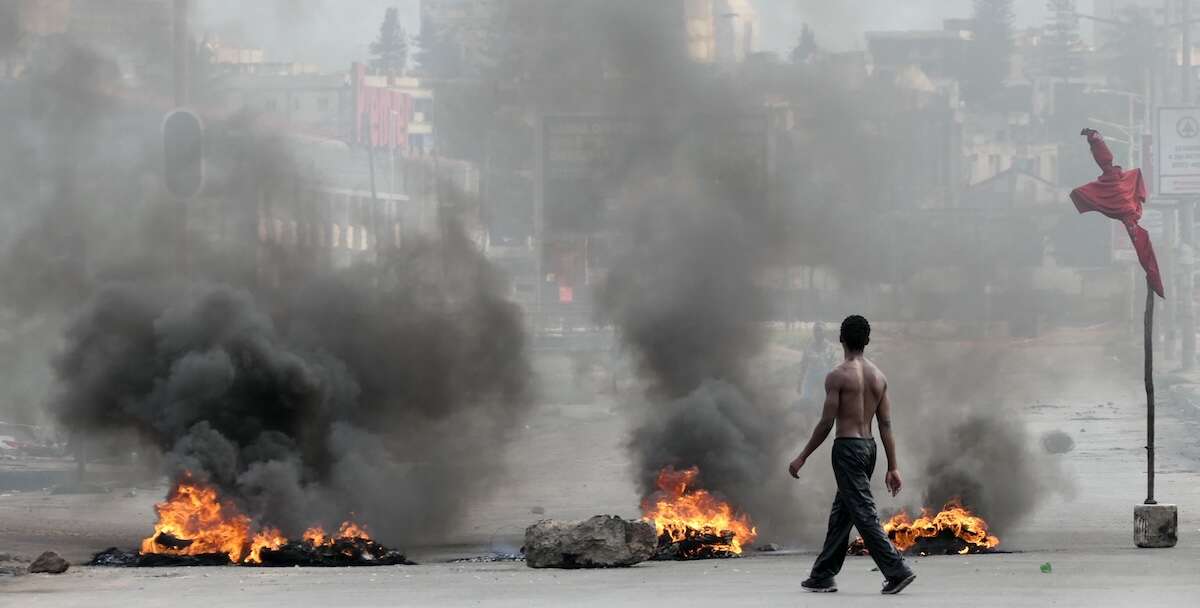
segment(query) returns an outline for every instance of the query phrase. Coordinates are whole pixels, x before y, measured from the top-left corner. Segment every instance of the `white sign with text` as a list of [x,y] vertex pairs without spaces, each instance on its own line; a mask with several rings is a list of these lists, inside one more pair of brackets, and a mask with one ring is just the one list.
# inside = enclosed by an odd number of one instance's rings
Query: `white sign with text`
[[1200,107],[1164,107],[1159,109],[1158,124],[1158,159],[1159,194],[1167,197],[1185,195],[1200,195]]

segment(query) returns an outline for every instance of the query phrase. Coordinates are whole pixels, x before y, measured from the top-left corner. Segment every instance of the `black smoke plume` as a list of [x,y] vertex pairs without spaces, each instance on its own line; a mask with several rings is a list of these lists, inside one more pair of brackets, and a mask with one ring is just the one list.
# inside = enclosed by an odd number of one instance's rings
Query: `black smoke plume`
[[[644,121],[637,136],[614,147],[613,191],[623,200],[610,219],[628,243],[614,261],[597,298],[599,317],[613,325],[636,363],[647,388],[636,411],[630,443],[637,481],[645,498],[655,491],[655,478],[664,467],[700,467],[699,485],[725,498],[766,530],[794,523],[791,491],[780,466],[788,436],[774,402],[756,387],[751,366],[765,347],[762,321],[768,317],[766,296],[754,281],[770,261],[777,234],[770,209],[765,130],[758,139],[746,127],[766,118],[743,98],[733,83],[682,57],[683,43],[655,34],[671,27],[644,28],[628,13],[605,22],[608,37],[623,41],[612,61],[622,76],[607,111]],[[618,2],[609,6],[610,15],[637,9]]]
[[[161,108],[155,97],[121,79],[113,61],[91,50],[68,45],[32,59],[28,74],[0,94],[1,108],[18,128],[0,143],[4,257],[0,274],[8,287],[0,304],[6,326],[34,326],[17,344],[5,337],[4,354],[38,353],[41,362],[21,361],[41,374],[26,403],[49,403],[51,418],[76,441],[102,445],[114,436],[130,438],[121,448],[163,455],[164,472],[175,481],[185,470],[216,485],[248,514],[293,535],[312,523],[335,525],[352,514],[386,540],[408,543],[440,539],[466,507],[502,477],[500,452],[529,405],[530,370],[521,313],[505,298],[507,286],[452,217],[444,217],[432,235],[406,236],[402,246],[346,268],[314,264],[305,251],[263,243],[256,233],[258,202],[269,199],[282,210],[300,211],[322,187],[323,176],[293,160],[286,142],[250,116],[206,116],[211,145],[205,194],[188,209],[196,223],[214,219],[220,231],[189,230],[186,259],[176,258],[180,222],[176,203],[162,192],[159,173]],[[263,260],[277,262],[291,274],[280,286],[255,275]]]
[[937,509],[954,498],[985,518],[1002,540],[1049,495],[1071,495],[1072,485],[1057,460],[1043,452],[1032,439],[1019,407],[1046,397],[1048,386],[1062,391],[1073,372],[1049,361],[1016,384],[1010,365],[1018,359],[1032,359],[1038,354],[973,344],[917,342],[913,352],[895,352],[882,345],[879,360],[888,374],[903,475],[919,495],[902,494],[900,498],[915,512],[922,508]]
[[61,391],[54,402],[55,414],[68,429],[87,431],[134,429],[165,452],[174,479],[186,472],[217,485],[259,520],[294,534],[315,522],[329,522],[353,512],[384,535],[407,540],[440,533],[498,470],[496,454],[525,408],[529,373],[520,318],[514,306],[500,297],[499,281],[466,238],[454,232],[447,239],[414,243],[390,270],[387,288],[368,287],[366,281],[340,276],[320,278],[291,294],[296,303],[279,322],[263,312],[252,293],[220,284],[151,282],[110,284],[103,286],[66,330],[66,348],[54,366]]

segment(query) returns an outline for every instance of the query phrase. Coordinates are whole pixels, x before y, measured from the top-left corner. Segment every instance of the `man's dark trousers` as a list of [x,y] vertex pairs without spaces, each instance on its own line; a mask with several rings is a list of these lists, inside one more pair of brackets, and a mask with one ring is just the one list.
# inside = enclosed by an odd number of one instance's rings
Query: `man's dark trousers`
[[840,572],[846,557],[851,527],[857,528],[869,553],[885,577],[893,579],[907,576],[912,573],[881,527],[870,488],[870,479],[876,464],[876,444],[872,438],[837,438],[834,443],[832,454],[832,465],[838,488],[830,516],[827,535],[822,552],[814,565],[811,575],[815,580],[832,578]]

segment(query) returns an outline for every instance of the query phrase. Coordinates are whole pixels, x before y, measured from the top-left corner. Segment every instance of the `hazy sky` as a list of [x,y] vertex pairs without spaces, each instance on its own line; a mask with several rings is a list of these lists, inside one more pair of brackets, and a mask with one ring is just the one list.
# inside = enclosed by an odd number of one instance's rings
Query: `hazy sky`
[[[973,0],[754,0],[762,18],[764,49],[782,51],[793,46],[803,23],[808,23],[813,27],[821,46],[835,50],[847,50],[864,48],[862,32],[873,30],[906,29],[940,29],[944,19],[971,16]],[[1047,18],[1046,0],[1015,0],[1018,27],[1044,24]],[[1092,0],[1077,0],[1078,11],[1086,13],[1092,9]]]
[[[232,44],[264,47],[269,61],[296,61],[319,64],[328,69],[342,69],[352,61],[365,59],[369,42],[375,37],[386,7],[395,6],[400,10],[410,34],[417,34],[420,0],[193,0],[197,11],[196,31],[214,33]],[[753,0],[762,15],[763,33],[761,45],[764,49],[786,52],[794,43],[804,22],[812,25],[822,46],[835,50],[863,48],[862,31],[887,29],[939,29],[943,19],[970,16],[972,0]],[[1045,0],[1015,0],[1019,26],[1041,24],[1046,20]],[[1086,12],[1091,9],[1091,0],[1078,0],[1079,11]]]
[[416,35],[419,21],[419,0],[193,0],[197,14],[196,32],[214,34],[230,44],[265,48],[268,61],[293,61],[318,64],[329,70],[346,69],[352,61],[366,61],[367,47],[378,34],[380,24],[387,8],[394,6],[399,9],[410,35]]

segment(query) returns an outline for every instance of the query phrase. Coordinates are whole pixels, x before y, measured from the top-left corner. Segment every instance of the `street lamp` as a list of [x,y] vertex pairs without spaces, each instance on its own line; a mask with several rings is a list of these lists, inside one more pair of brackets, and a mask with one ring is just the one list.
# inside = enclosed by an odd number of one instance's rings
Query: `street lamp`
[[[1150,104],[1148,100],[1148,96],[1132,92],[1105,88],[1086,88],[1084,94],[1102,94],[1122,96],[1128,99],[1128,127],[1090,117],[1087,119],[1091,122],[1116,129],[1126,134],[1126,140],[1113,140],[1128,144],[1128,154],[1127,159],[1129,167],[1134,167],[1134,162],[1136,129],[1134,116],[1135,112],[1135,103],[1140,102],[1143,106],[1142,135],[1143,139],[1147,135],[1150,122]],[[1138,167],[1144,165],[1146,159],[1139,159]]]

